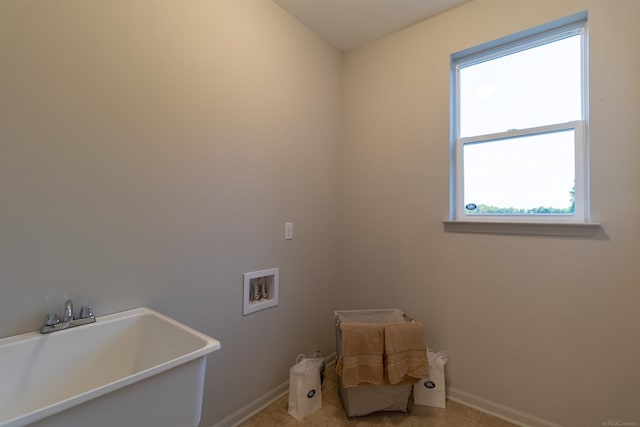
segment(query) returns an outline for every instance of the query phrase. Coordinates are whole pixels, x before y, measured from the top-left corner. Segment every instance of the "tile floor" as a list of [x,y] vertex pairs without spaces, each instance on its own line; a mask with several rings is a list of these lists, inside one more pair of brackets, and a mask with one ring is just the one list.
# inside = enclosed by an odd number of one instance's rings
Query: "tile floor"
[[352,426],[363,427],[367,426],[444,427],[512,427],[516,425],[452,401],[447,401],[447,408],[443,409],[418,405],[414,405],[411,413],[392,412],[373,414],[362,417],[347,418],[339,394],[336,375],[332,365],[326,368],[326,377],[322,387],[323,399],[322,409],[308,416],[302,421],[298,421],[288,414],[288,395],[283,396],[248,420],[241,424],[242,427],[285,427],[298,425],[324,427]]

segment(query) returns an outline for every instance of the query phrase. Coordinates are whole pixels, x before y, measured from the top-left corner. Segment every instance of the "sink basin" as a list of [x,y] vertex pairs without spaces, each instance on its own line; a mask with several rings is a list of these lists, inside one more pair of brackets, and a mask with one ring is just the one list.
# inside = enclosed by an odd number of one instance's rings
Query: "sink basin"
[[220,348],[220,342],[148,308],[144,307],[97,318],[96,323],[44,335],[36,332],[0,339],[0,427],[16,427],[21,426],[46,427],[91,425],[96,426],[176,427],[197,426],[200,419],[206,360],[208,354]]

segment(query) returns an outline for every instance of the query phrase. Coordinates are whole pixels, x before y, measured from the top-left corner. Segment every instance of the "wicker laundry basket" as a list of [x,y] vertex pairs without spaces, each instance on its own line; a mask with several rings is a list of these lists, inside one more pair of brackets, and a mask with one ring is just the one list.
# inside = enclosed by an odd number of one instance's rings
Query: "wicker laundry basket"
[[[398,411],[407,412],[411,410],[410,404],[412,401],[411,396],[413,389],[413,385],[365,385],[347,388],[343,386],[342,379],[338,374],[339,392],[346,412],[349,417],[366,415],[371,413],[383,411]],[[378,309],[376,310],[343,310],[335,311],[337,354],[339,358],[342,348],[341,324],[350,322],[371,323],[395,323],[409,321],[400,309]]]

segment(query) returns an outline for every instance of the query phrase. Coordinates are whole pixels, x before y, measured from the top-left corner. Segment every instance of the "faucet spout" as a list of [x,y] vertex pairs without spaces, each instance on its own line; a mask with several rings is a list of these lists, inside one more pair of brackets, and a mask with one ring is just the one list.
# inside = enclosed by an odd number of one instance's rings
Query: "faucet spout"
[[65,303],[63,318],[63,321],[66,322],[74,320],[73,304],[72,300],[68,299]]

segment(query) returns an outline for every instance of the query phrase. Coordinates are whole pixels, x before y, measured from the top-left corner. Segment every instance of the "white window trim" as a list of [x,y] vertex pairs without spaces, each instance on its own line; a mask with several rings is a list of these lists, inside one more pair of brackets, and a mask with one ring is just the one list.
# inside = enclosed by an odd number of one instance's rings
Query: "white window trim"
[[[450,218],[445,223],[446,231],[483,232],[484,224],[491,224],[488,230],[498,230],[502,227],[495,227],[496,223],[525,225],[532,224],[537,226],[516,234],[539,234],[535,231],[540,229],[539,224],[577,225],[584,224],[590,225],[588,135],[588,64],[587,13],[586,11],[496,41],[459,52],[451,56],[451,115]],[[459,69],[485,61],[579,34],[581,35],[582,47],[582,120],[494,134],[459,138],[459,92]],[[465,215],[464,210],[463,148],[464,144],[552,132],[574,128],[575,134],[575,171],[576,189],[574,214],[566,215],[541,214],[537,215]],[[552,227],[544,230],[554,230],[554,234],[566,234],[557,227]],[[465,224],[461,227],[454,227],[455,223]],[[576,227],[571,227],[568,233],[573,233]],[[513,230],[513,226],[505,229]],[[591,232],[593,228],[587,227]],[[478,227],[473,226],[474,222]]]

